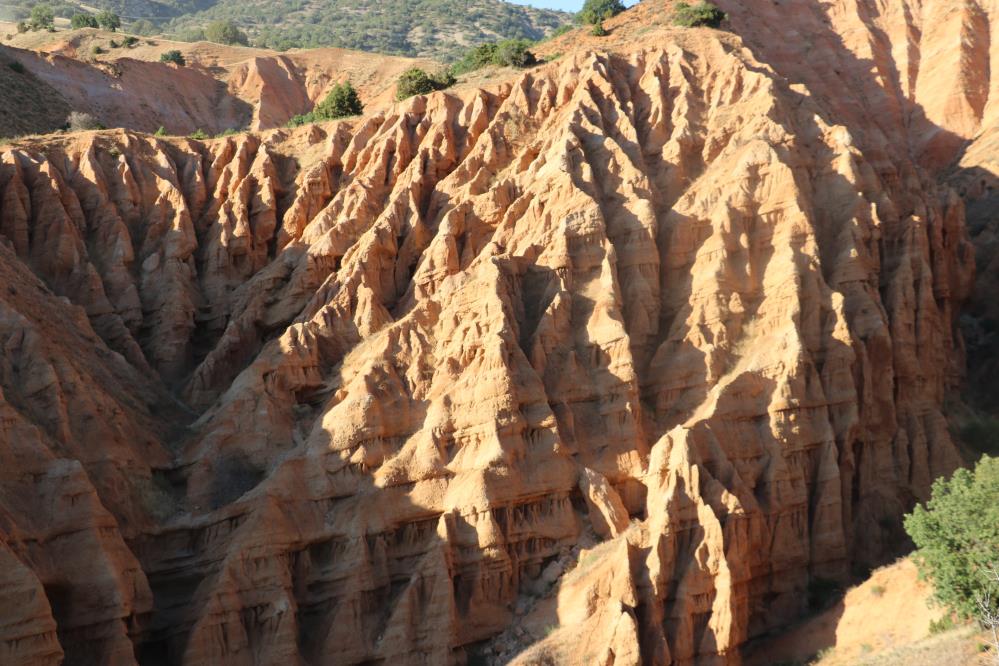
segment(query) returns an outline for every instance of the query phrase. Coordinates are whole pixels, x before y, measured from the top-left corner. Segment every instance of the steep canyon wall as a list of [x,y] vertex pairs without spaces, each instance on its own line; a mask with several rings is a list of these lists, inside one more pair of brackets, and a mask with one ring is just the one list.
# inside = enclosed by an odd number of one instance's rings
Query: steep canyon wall
[[[802,612],[810,579],[843,577],[894,552],[901,538],[899,516],[960,462],[940,407],[964,373],[957,309],[971,290],[974,259],[958,194],[935,181],[930,164],[946,145],[905,123],[831,100],[815,83],[753,40],[766,13],[742,15],[732,2],[733,34],[673,30],[628,52],[578,52],[487,90],[418,97],[360,120],[197,142],[110,131],[19,143],[0,154],[0,345],[0,437],[4,442],[0,504],[3,568],[0,661],[43,663],[446,663],[480,655],[507,660],[529,641],[517,632],[554,603],[552,634],[518,659],[594,663],[739,663],[738,645]],[[849,94],[881,104],[864,84]],[[606,542],[580,558],[580,545]]]

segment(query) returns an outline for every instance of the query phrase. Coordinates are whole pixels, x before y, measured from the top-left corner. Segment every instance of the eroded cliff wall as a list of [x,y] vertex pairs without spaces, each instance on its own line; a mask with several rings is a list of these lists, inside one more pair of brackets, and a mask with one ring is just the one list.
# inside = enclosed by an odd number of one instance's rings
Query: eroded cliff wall
[[[534,596],[558,600],[550,648],[573,647],[559,659],[589,663],[737,663],[740,643],[801,613],[810,579],[844,577],[852,567],[874,564],[898,547],[900,514],[960,462],[940,406],[964,367],[956,318],[974,271],[961,200],[922,166],[903,127],[890,134],[857,125],[862,114],[837,111],[731,34],[667,29],[668,38],[622,53],[580,51],[492,89],[414,99],[358,121],[198,142],[110,132],[17,144],[0,155],[0,290],[2,501],[4,661],[123,663],[445,663],[484,653],[503,660],[521,648],[503,630],[528,621]],[[580,544],[606,540],[588,561],[576,561]],[[542,645],[520,659],[543,661]]]

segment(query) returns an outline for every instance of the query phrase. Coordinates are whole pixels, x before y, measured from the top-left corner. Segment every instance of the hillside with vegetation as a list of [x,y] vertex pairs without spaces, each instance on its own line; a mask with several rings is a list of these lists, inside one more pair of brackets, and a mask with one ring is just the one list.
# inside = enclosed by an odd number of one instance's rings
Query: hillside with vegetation
[[[471,46],[504,39],[540,40],[573,21],[572,14],[506,3],[499,0],[388,0],[380,2],[368,0],[291,0],[285,3],[274,3],[266,0],[165,0],[156,3],[145,0],[102,0],[86,7],[108,9],[121,16],[128,31],[137,34],[161,33],[184,41],[215,40],[210,33],[213,25],[229,21],[254,46],[279,50],[332,46],[395,55],[453,60]],[[32,9],[39,3],[23,0],[16,0],[13,5],[6,6],[0,19],[30,24]],[[85,8],[61,0],[48,5],[56,18],[70,19]]]

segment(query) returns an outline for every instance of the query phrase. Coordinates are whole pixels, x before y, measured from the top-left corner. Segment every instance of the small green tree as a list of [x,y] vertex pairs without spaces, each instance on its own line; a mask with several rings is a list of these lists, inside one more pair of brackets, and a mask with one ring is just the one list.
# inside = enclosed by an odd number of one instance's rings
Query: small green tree
[[674,24],[686,27],[697,27],[702,26],[714,28],[718,28],[727,15],[716,6],[708,1],[703,1],[694,6],[684,2],[677,3],[673,20]]
[[33,30],[39,30],[54,29],[54,13],[51,7],[46,4],[38,4],[32,8],[29,20],[29,27]]
[[77,13],[72,16],[71,21],[71,26],[73,29],[92,28],[98,28],[98,23],[95,17],[91,14]]
[[115,33],[121,26],[121,20],[119,16],[107,10],[99,12],[96,16],[96,19],[100,27]]
[[607,36],[608,32],[603,25],[602,20],[592,26],[591,33],[594,36],[600,37]]
[[167,63],[173,63],[181,67],[186,66],[186,61],[182,53],[178,50],[170,50],[161,54],[160,58],[160,62]]
[[212,42],[229,45],[248,45],[248,38],[246,34],[238,28],[238,26],[230,20],[222,20],[218,21],[214,21],[205,28],[205,39]]
[[288,122],[288,126],[294,127],[310,123],[359,115],[363,113],[363,105],[356,90],[348,80],[342,84],[336,84],[322,101],[316,105],[312,111],[306,114],[296,115]]
[[612,17],[624,11],[625,7],[620,0],[586,0],[578,16],[581,21],[587,24],[594,25],[604,20]]
[[396,99],[400,101],[416,95],[421,95],[448,88],[455,83],[455,77],[451,71],[447,70],[432,75],[421,69],[413,67],[402,73],[397,82]]
[[977,600],[989,595],[994,612],[999,585],[989,579],[989,573],[999,562],[999,459],[984,456],[973,470],[959,469],[950,480],[940,479],[934,482],[930,499],[924,507],[918,506],[905,519],[905,528],[917,547],[914,559],[921,572],[933,582],[935,598],[962,617],[983,616]]
[[315,111],[319,117],[333,119],[363,114],[363,105],[356,90],[349,80],[341,84],[335,84],[323,101],[315,107]]

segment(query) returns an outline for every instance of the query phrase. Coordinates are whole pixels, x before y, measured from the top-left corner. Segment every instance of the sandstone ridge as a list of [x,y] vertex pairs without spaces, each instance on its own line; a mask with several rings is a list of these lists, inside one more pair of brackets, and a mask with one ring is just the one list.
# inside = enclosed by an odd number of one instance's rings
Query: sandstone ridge
[[0,153],[0,345],[0,438],[7,443],[0,487],[3,663],[400,663],[499,662],[737,664],[743,642],[780,626],[803,611],[810,581],[882,562],[900,540],[899,516],[960,462],[940,408],[964,370],[957,311],[972,287],[973,261],[959,196],[932,178],[928,144],[903,125],[877,131],[794,79],[750,39],[712,31],[663,29],[667,35],[624,50],[580,50],[491,88],[415,98],[356,120],[198,142],[116,131],[19,142]]

